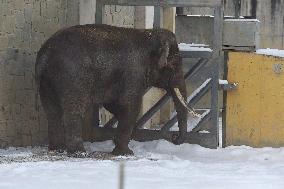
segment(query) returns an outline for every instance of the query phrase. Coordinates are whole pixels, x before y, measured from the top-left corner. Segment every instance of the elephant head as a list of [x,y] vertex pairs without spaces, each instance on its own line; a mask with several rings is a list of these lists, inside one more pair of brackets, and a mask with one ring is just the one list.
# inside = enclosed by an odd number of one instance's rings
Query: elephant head
[[196,116],[200,115],[193,111],[195,110],[188,106],[186,101],[187,97],[186,86],[183,73],[182,66],[182,61],[175,36],[172,32],[162,29],[157,30],[149,30],[148,34],[150,37],[152,46],[150,54],[151,54],[150,69],[149,70],[151,80],[150,82],[152,86],[164,89],[172,96],[176,110],[177,114],[179,131],[179,136],[173,142],[177,144],[183,143],[185,134],[187,130],[187,114],[188,112]]

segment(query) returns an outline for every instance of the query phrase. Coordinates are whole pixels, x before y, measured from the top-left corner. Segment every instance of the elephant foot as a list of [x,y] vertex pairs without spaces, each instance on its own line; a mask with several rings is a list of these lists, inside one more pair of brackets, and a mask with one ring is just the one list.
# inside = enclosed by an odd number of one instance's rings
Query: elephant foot
[[112,153],[113,155],[117,156],[121,155],[122,156],[134,155],[133,151],[128,148],[128,146],[126,147],[122,147],[124,148],[116,146],[113,150]]
[[185,138],[186,137],[178,135],[174,135],[173,134],[172,139],[173,144],[178,145],[182,144],[183,142],[184,144]]
[[76,143],[72,143],[67,145],[67,152],[70,153],[82,153],[86,152],[86,151],[83,145],[83,142],[80,142]]
[[48,149],[50,151],[54,151],[60,153],[64,152],[65,148],[66,149],[65,145],[62,144],[58,145],[53,144],[49,144]]

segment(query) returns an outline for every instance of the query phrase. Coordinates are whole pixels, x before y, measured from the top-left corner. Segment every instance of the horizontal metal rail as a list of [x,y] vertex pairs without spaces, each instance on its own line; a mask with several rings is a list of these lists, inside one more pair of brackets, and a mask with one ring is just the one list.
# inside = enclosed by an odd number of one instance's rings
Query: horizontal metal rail
[[214,52],[208,51],[185,51],[181,50],[180,53],[182,58],[208,58],[208,59],[212,57],[213,53]]
[[[161,107],[172,97],[167,93],[150,109],[138,120],[136,124],[136,128],[141,128],[156,112],[161,109]],[[185,80],[190,78],[192,76],[206,64],[208,60],[206,59],[200,59],[184,76],[184,78]]]
[[96,1],[100,1],[101,4],[106,5],[112,5],[131,6],[152,6],[171,7],[214,7],[221,6],[222,4],[222,0],[98,0]]
[[[142,127],[159,109],[172,97],[167,93],[151,108],[138,120],[135,127],[138,128]],[[194,64],[194,65],[184,76],[185,79],[188,79],[201,69],[208,61],[208,59],[200,59],[199,61]],[[113,117],[103,126],[106,128],[110,128],[114,126],[116,124],[117,120],[115,117]],[[146,93],[148,90],[145,92]]]
[[[141,142],[145,141],[158,140],[162,138],[171,142],[174,137],[178,136],[179,132],[177,131],[173,131],[161,132],[160,130],[138,129],[133,131],[132,136],[131,138],[137,141],[141,141]],[[210,133],[198,133],[200,132],[195,133],[189,132],[185,137],[185,143],[199,144],[203,146],[203,147],[212,148],[216,148],[216,143],[217,143],[215,135]],[[103,128],[99,127],[101,128],[94,128],[92,137],[90,142],[95,141],[99,141],[112,140],[116,133],[117,128]]]

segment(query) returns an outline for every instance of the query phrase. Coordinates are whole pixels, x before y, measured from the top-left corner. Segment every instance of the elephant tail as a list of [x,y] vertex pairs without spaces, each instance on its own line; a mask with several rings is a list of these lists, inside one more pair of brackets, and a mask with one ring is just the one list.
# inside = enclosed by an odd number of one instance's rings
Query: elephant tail
[[48,50],[47,52],[41,53],[41,49],[38,54],[36,59],[35,70],[35,82],[36,86],[35,99],[35,109],[38,110],[39,110],[39,104],[38,100],[40,87],[41,77],[42,79],[42,74],[44,70],[47,66],[47,65],[49,54]]

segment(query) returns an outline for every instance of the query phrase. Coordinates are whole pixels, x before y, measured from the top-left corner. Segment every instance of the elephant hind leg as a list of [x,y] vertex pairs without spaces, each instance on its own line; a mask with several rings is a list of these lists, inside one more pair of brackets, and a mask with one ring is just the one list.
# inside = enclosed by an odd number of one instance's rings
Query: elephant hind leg
[[65,112],[64,113],[63,120],[65,131],[65,139],[67,151],[71,153],[78,152],[84,152],[85,150],[83,145],[82,130],[83,120],[81,115],[77,113]]
[[49,150],[63,150],[65,149],[65,145],[64,134],[65,136],[64,128],[62,122],[62,111],[55,94],[51,87],[47,82],[43,81],[41,82],[40,91],[40,96],[43,108],[44,108],[47,117],[48,123],[48,132],[49,146]]
[[76,93],[76,90],[74,93],[70,92],[65,96],[62,98],[64,99],[62,104],[63,108],[63,123],[65,131],[65,140],[67,151],[71,153],[76,152],[84,152],[85,150],[83,144],[83,130],[84,114],[86,113],[87,109],[90,105],[90,98],[86,95],[80,93]]
[[48,118],[48,130],[49,146],[49,150],[65,150],[66,146],[64,138],[65,133],[64,128],[62,122],[62,118],[60,114],[60,112],[54,111],[53,113],[49,113]]

